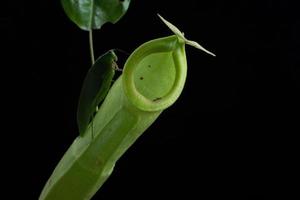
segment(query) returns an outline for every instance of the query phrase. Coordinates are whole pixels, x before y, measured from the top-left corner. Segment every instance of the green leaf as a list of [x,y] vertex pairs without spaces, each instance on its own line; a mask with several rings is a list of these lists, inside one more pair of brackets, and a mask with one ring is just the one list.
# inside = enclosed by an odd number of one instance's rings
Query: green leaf
[[110,50],[98,58],[95,63],[90,69],[87,74],[84,81],[79,100],[78,108],[77,113],[77,119],[80,135],[83,135],[87,128],[90,122],[93,118],[97,106],[103,101],[107,94],[110,88],[115,71],[117,57],[113,51],[114,50]]
[[126,12],[129,6],[131,0],[61,0],[61,2],[65,12],[70,19],[82,29],[85,30],[99,29],[107,22],[116,23]]

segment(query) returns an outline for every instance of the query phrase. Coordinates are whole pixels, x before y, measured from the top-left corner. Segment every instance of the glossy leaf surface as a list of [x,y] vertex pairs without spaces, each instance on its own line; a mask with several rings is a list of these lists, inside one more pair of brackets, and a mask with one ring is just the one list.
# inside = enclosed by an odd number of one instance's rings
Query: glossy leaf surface
[[125,14],[129,6],[131,0],[61,0],[62,5],[67,16],[79,27],[84,30],[101,29],[102,25],[108,22],[115,23]]

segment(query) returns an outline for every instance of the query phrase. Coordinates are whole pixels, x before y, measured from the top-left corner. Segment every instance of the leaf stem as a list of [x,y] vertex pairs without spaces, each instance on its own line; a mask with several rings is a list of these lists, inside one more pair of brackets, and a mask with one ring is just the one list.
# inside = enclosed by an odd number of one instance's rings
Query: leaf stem
[[[90,29],[89,32],[89,39],[90,53],[92,65],[93,66],[95,62],[94,52],[93,43],[93,29]],[[91,123],[92,129],[92,141],[94,137],[94,117],[91,122],[92,124]],[[96,113],[98,110],[98,106],[96,106]]]
[[92,65],[95,63],[94,51],[93,44],[93,31],[91,28],[89,31],[89,39],[90,53]]

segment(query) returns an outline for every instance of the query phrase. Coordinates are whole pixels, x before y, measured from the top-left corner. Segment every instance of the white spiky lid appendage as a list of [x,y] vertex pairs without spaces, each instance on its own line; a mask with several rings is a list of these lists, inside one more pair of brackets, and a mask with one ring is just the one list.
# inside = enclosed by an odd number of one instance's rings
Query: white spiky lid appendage
[[194,41],[189,40],[185,38],[183,33],[175,26],[166,20],[161,16],[158,13],[159,18],[164,22],[167,27],[171,29],[171,31],[181,39],[187,44],[203,51],[213,56],[217,56],[215,54],[207,50],[198,43]]

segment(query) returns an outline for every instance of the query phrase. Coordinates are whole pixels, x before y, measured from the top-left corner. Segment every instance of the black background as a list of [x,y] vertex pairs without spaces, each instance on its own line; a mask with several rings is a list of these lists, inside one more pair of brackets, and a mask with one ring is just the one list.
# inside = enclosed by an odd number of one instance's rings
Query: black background
[[[187,47],[188,70],[188,79],[183,93],[179,100],[158,119],[126,153],[118,162],[111,177],[93,199],[114,199],[118,197],[137,199],[153,198],[209,199],[216,195],[227,196],[238,196],[241,200],[256,195],[268,195],[271,180],[280,178],[273,166],[268,163],[275,158],[282,156],[282,148],[286,147],[285,141],[280,141],[282,135],[300,133],[297,126],[299,111],[300,70],[299,63],[299,21],[298,6],[288,1],[230,1],[212,0],[208,1],[188,0],[183,1],[159,0],[150,1],[133,1],[127,13],[116,25],[106,24],[99,30],[94,32],[95,54],[100,55],[111,48],[120,48],[130,53],[141,44],[152,39],[172,34],[159,20],[155,13],[160,14],[180,28],[188,39],[195,40],[211,51],[217,54],[215,58],[191,47]],[[11,199],[36,199],[57,163],[77,135],[76,110],[81,84],[90,65],[88,33],[77,28],[65,15],[58,1],[16,1],[1,5],[1,71],[3,110],[1,150],[2,154],[3,180]],[[120,54],[121,59],[119,65],[126,59],[126,54]]]

